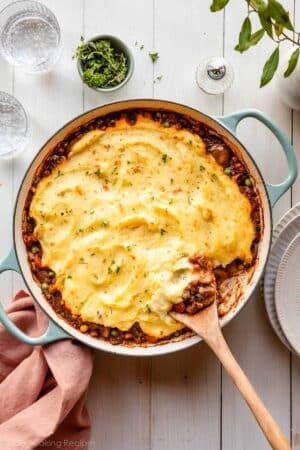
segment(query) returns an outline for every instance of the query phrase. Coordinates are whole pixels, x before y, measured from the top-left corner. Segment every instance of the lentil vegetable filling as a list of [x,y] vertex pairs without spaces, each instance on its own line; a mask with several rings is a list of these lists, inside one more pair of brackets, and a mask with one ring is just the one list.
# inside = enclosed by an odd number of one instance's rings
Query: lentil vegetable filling
[[[242,292],[242,284],[249,281],[253,273],[262,226],[259,199],[254,183],[245,166],[217,134],[202,124],[182,115],[164,111],[130,110],[101,117],[76,130],[50,152],[37,171],[25,205],[23,219],[23,237],[34,279],[39,284],[44,295],[57,313],[75,328],[96,338],[108,339],[112,344],[145,345],[188,335],[189,331],[169,316],[169,310],[194,313],[208,305],[214,297],[216,285],[219,315],[224,315],[236,304]],[[214,274],[209,281],[207,273]]]

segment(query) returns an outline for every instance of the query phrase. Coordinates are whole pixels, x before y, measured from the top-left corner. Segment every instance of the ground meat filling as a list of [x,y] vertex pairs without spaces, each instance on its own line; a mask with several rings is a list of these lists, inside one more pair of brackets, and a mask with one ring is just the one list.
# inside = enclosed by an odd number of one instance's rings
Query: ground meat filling
[[182,297],[183,301],[173,306],[173,311],[180,313],[194,314],[198,312],[211,304],[216,300],[217,288],[215,276],[213,270],[213,266],[211,262],[207,257],[199,255],[200,256],[194,256],[189,259],[197,272],[198,276],[198,280],[192,281],[184,290]]
[[[55,287],[56,275],[50,268],[42,265],[42,248],[37,238],[34,234],[35,221],[29,214],[31,200],[35,193],[36,187],[42,178],[50,175],[53,169],[67,159],[70,148],[87,132],[96,129],[105,129],[113,126],[122,116],[131,125],[135,124],[138,115],[150,115],[153,120],[159,122],[165,127],[173,126],[177,129],[186,129],[202,138],[208,151],[220,166],[224,168],[225,173],[237,183],[241,191],[249,200],[252,207],[251,218],[256,227],[256,236],[252,245],[253,265],[255,262],[262,229],[260,206],[260,201],[253,182],[246,168],[224,141],[216,132],[205,125],[187,116],[163,110],[159,111],[143,110],[128,110],[99,117],[76,129],[61,142],[54,147],[37,170],[25,203],[23,214],[23,239],[27,249],[28,257],[34,279],[40,286],[44,295],[57,314],[75,328],[95,338],[104,339],[115,345],[146,345],[150,343],[156,343],[159,339],[146,335],[142,330],[137,322],[129,330],[124,332],[118,329],[84,321],[67,308],[59,290]],[[213,269],[211,261],[203,255],[190,256],[190,260],[199,274],[198,280],[191,282],[184,290],[181,302],[173,306],[173,310],[182,313],[194,314],[212,303],[215,299],[220,300],[217,295],[219,283],[247,269],[250,265],[238,260],[234,261],[225,268],[219,267]],[[191,333],[189,329],[185,328],[159,341],[167,340]]]

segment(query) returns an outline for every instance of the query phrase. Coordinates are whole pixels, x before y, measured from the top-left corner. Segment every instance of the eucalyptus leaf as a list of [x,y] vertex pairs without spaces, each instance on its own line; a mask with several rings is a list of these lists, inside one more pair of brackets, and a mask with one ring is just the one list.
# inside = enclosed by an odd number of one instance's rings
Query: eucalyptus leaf
[[246,17],[242,25],[239,36],[239,42],[235,49],[241,53],[245,51],[249,48],[249,43],[251,36],[251,30],[252,28],[251,23],[249,17]]
[[264,66],[262,76],[261,75],[260,87],[262,87],[269,83],[272,79],[278,67],[279,59],[279,47],[277,47],[266,62]]
[[278,38],[282,33],[283,32],[283,28],[284,28],[282,24],[275,23],[274,26],[275,33]]
[[257,31],[250,36],[249,40],[242,51],[240,50],[239,43],[235,48],[235,50],[242,52],[247,50],[251,47],[256,45],[262,38],[264,36],[265,30],[263,29],[261,29]]
[[285,78],[289,76],[295,69],[299,60],[300,48],[298,47],[292,54],[289,60],[287,69],[286,70],[284,73],[284,76]]
[[269,36],[269,37],[273,38],[273,31],[271,18],[269,14],[267,9],[264,11],[262,11],[258,13],[260,21],[262,26]]
[[267,5],[265,1],[263,0],[249,0],[249,3],[251,7],[258,11],[262,11],[266,9],[267,7]]
[[268,11],[270,15],[275,21],[275,22],[292,31],[294,30],[294,28],[290,20],[288,11],[286,11],[282,5],[276,0],[269,0],[268,5]]
[[229,0],[213,0],[212,5],[211,3],[210,9],[212,12],[216,12],[223,9],[227,4],[228,4]]
[[264,29],[260,29],[251,35],[249,43],[249,47],[251,46],[255,46],[262,38],[264,35],[265,31]]

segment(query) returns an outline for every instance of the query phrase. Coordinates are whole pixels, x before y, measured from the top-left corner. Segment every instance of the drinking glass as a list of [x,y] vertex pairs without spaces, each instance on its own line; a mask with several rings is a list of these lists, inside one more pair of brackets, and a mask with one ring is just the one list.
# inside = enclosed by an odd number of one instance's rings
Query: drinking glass
[[58,59],[60,52],[60,27],[54,14],[44,5],[38,2],[29,0],[20,0],[9,4],[0,13],[0,51],[3,57],[11,64],[19,67],[26,72],[34,73],[47,71],[51,69]]
[[0,91],[0,157],[10,156],[24,149],[28,140],[28,120],[25,111],[19,101],[9,94]]

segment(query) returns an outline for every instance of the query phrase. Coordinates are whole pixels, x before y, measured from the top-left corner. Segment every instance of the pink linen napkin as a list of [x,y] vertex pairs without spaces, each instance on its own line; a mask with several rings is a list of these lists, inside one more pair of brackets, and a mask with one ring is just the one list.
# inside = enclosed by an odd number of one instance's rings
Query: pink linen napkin
[[[71,340],[60,341],[44,346],[32,347],[19,341],[10,334],[0,324],[0,450],[12,450],[51,449],[62,448],[66,450],[77,448],[86,449],[90,428],[89,418],[85,405],[85,396],[92,371],[93,359],[93,354],[90,349]],[[18,327],[31,336],[37,336],[43,333],[47,326],[47,319],[45,315],[28,294],[21,290],[17,295],[7,310],[9,317]]]

